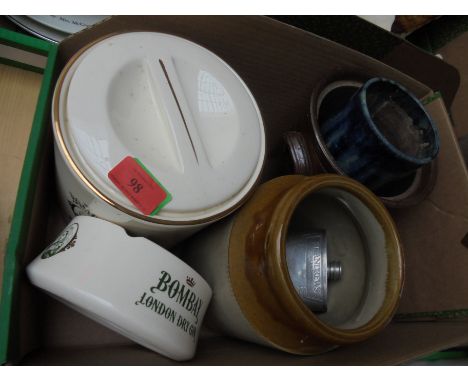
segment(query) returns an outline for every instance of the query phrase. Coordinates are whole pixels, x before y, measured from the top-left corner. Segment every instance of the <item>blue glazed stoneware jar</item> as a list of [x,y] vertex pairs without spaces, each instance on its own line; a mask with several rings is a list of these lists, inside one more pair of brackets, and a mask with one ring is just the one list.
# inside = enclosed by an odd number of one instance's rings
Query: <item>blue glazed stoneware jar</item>
[[436,126],[420,101],[402,86],[394,81],[382,78],[374,78],[367,81],[350,99],[344,107],[325,121],[321,127],[321,133],[328,150],[344,173],[362,183],[375,192],[377,192],[392,182],[406,177],[421,167],[431,162],[437,155],[439,151],[439,135]]

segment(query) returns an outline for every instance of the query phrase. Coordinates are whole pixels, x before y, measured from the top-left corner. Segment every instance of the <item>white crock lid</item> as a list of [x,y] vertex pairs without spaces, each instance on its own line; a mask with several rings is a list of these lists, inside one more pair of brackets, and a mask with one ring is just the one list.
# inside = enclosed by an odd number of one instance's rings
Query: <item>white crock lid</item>
[[175,36],[152,32],[133,32],[113,36],[100,41],[85,51],[68,71],[60,94],[59,121],[64,142],[73,161],[99,191],[114,202],[136,213],[141,214],[108,178],[108,172],[127,156],[137,157],[172,195],[172,201],[161,210],[156,217],[172,221],[190,221],[210,218],[236,206],[254,186],[262,169],[265,152],[265,138],[262,118],[254,98],[240,77],[221,59],[206,49],[187,40]]

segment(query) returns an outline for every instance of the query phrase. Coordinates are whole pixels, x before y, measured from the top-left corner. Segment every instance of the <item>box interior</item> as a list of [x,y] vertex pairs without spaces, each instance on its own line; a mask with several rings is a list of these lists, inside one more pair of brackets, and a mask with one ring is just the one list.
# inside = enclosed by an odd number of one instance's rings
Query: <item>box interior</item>
[[[430,53],[430,49],[424,50],[413,44],[410,40],[389,32],[359,16],[348,15],[344,16],[331,15],[327,16],[299,15],[288,15],[286,16],[272,16],[278,20],[290,24],[339,43],[361,52],[401,71],[434,89],[441,92],[447,105],[451,106],[456,93],[460,79],[457,69],[445,61]],[[418,44],[424,46],[428,45],[428,41],[424,38],[424,44]],[[441,19],[451,18],[453,16],[445,16]],[[442,77],[433,73],[443,73]],[[426,48],[432,48],[431,44]],[[436,22],[432,20],[431,24]]]
[[[175,34],[189,39],[210,49],[233,67],[248,85],[259,105],[267,131],[268,157],[263,180],[290,173],[289,160],[282,136],[284,132],[295,129],[302,123],[307,112],[310,94],[320,81],[351,77],[364,79],[381,75],[400,82],[421,98],[431,93],[431,89],[394,69],[359,53],[324,39],[264,17],[157,17],[140,17],[123,16],[115,17],[66,39],[60,46],[56,75],[74,52],[98,37],[120,31],[139,30],[152,30]],[[427,200],[416,207],[391,211],[397,223],[406,253],[406,282],[399,313],[414,313],[468,309],[468,283],[462,279],[468,268],[467,250],[460,241],[468,231],[468,180],[465,167],[442,100],[437,98],[428,108],[441,131],[442,149],[438,161],[440,169],[436,187]],[[10,362],[24,364],[136,364],[161,365],[178,364],[137,345],[53,300],[31,286],[22,270],[19,274],[15,312],[10,333]],[[419,322],[429,318],[418,315],[410,322],[393,322],[378,335],[362,343],[341,348],[319,356],[309,357],[292,356],[275,350],[223,337],[205,330],[201,336],[196,357],[188,364],[263,364],[267,365],[290,364],[395,364],[441,349],[468,342],[468,322],[438,317],[441,322]],[[20,261],[23,269],[48,243],[66,223],[53,201],[55,192],[51,127],[46,129],[46,153],[42,158],[26,250]]]
[[468,203],[467,171],[443,101],[439,100],[425,106],[439,128],[441,145],[437,163],[437,179],[433,190],[429,196],[419,204],[410,208],[390,210],[396,222],[405,249],[405,282],[402,300],[396,318],[402,319],[441,318],[466,315],[468,304],[468,281],[465,275],[468,268],[468,249],[462,242],[468,231],[468,217],[466,210]]
[[466,32],[461,34],[440,49],[439,52],[442,56],[444,60],[448,62],[458,69],[460,76],[460,85],[459,87],[451,109],[454,123],[454,130],[456,135],[459,140],[460,146],[466,162],[468,163],[468,116],[466,108],[466,105],[468,101],[468,68],[466,64],[468,41],[468,32]]

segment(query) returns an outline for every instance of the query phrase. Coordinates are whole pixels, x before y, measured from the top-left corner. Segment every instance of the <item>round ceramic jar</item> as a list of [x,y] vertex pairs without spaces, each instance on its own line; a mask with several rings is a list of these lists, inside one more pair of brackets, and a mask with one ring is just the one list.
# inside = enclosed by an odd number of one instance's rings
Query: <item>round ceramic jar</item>
[[[221,59],[206,49],[187,40],[175,36],[152,32],[133,32],[106,37],[85,47],[75,54],[63,70],[55,88],[52,111],[58,185],[61,202],[70,215],[93,215],[121,225],[132,233],[151,238],[166,247],[172,246],[204,226],[229,214],[244,202],[257,184],[263,165],[265,153],[265,136],[262,118],[254,98],[241,78]],[[136,170],[140,177],[147,177],[155,191],[148,196],[137,195],[140,178],[131,176]],[[156,203],[161,194],[166,197],[159,207]]]
[[[430,160],[438,151],[438,132],[431,119],[419,101],[405,89],[392,81],[381,79],[373,79],[366,82],[358,80],[346,80],[324,81],[316,86],[311,96],[310,109],[302,132],[290,132],[286,134],[286,140],[294,163],[295,173],[309,175],[325,172],[331,172],[351,177],[364,183],[367,181],[377,187],[379,182],[385,182],[385,186],[374,191],[388,207],[398,208],[411,206],[419,203],[432,191],[437,177],[437,159]],[[375,126],[362,129],[358,134],[360,138],[340,133],[342,137],[334,144],[333,151],[327,144],[324,131],[327,125],[337,125],[336,131],[342,132],[350,130],[350,126],[338,126],[338,124],[352,125],[351,120],[356,118],[355,125],[369,126],[369,118],[363,122],[364,117],[357,112],[358,117],[343,119],[344,110],[350,114],[352,100],[356,101],[359,90],[364,91],[375,84],[394,88],[396,98],[405,103],[411,103],[409,109],[414,119],[425,126],[426,135],[434,141],[431,154],[424,160],[404,154],[396,145],[384,138],[376,139],[380,134]],[[347,167],[347,158],[353,158],[359,162],[361,166]],[[392,122],[397,116],[401,113],[394,113]],[[400,157],[407,158],[400,162]],[[354,110],[359,108],[354,106]]]
[[78,216],[73,219],[52,244],[47,247],[27,268],[27,273],[32,283],[60,301],[88,317],[146,347],[165,356],[179,361],[191,359],[194,355],[203,318],[211,298],[212,292],[210,287],[202,277],[178,258],[161,247],[144,238],[138,237],[129,237],[121,227],[100,219],[84,216]]
[[[208,325],[229,335],[291,353],[309,355],[325,352],[337,346],[362,341],[383,329],[392,318],[400,298],[403,280],[403,264],[402,249],[394,222],[380,200],[361,184],[347,177],[326,174],[310,177],[293,175],[277,178],[260,186],[251,199],[233,216],[204,230],[189,241],[183,259],[201,274],[213,288],[213,298],[205,320]],[[310,310],[293,285],[286,255],[288,237],[296,233],[298,229],[314,232],[321,230],[327,234],[329,261],[339,261],[342,267],[341,280],[328,284],[328,310],[321,314]],[[315,265],[307,260],[304,265],[305,272]]]
[[439,151],[439,137],[437,128],[422,104],[416,97],[397,82],[383,78],[372,78],[364,83],[350,99],[344,107],[327,118],[321,125],[321,134],[329,152],[338,165],[347,175],[360,182],[373,191],[378,193],[389,184],[403,179],[434,159]]

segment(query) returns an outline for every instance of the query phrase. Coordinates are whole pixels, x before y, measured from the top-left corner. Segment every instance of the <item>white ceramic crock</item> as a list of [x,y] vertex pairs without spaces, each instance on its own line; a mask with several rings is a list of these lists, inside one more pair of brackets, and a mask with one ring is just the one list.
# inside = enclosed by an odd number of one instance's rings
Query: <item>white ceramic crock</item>
[[178,258],[159,246],[144,238],[128,236],[122,228],[106,221],[86,216],[78,216],[65,228],[55,241],[46,248],[27,268],[27,273],[32,283],[52,296],[92,319],[144,346],[163,355],[178,361],[188,360],[194,356],[203,318],[212,294],[211,288],[201,276]]
[[[248,197],[257,183],[263,166],[265,151],[265,136],[262,118],[254,98],[240,77],[221,59],[206,49],[187,40],[175,36],[152,32],[134,32],[110,36],[85,47],[72,58],[62,72],[55,89],[52,112],[55,143],[55,154],[60,201],[69,215],[92,215],[118,224],[135,234],[151,238],[165,247],[170,247],[204,226],[225,216],[239,207]],[[138,158],[172,196],[172,200],[154,216],[142,214],[108,178],[108,173],[127,156]]]

